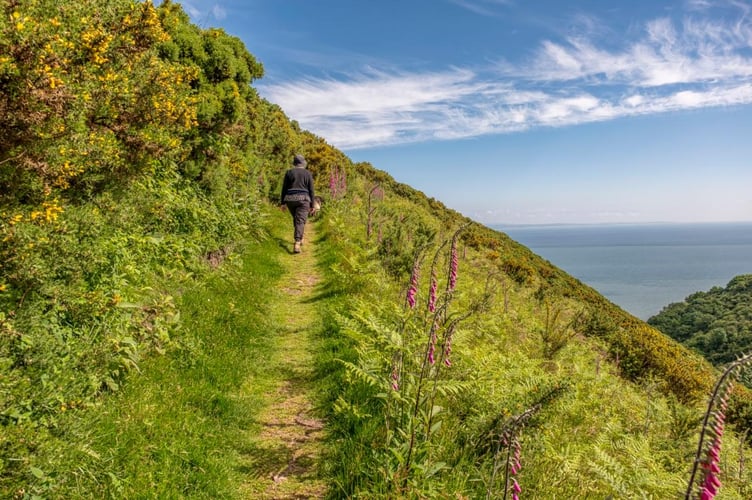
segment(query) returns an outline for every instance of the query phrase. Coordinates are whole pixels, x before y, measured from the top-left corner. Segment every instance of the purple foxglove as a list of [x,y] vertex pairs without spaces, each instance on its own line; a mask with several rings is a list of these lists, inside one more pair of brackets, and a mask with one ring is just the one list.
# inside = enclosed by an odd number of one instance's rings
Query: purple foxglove
[[420,267],[420,261],[416,258],[411,274],[410,283],[407,293],[407,301],[410,308],[414,308],[416,301],[416,297],[418,285],[418,279]]
[[431,277],[431,281],[429,293],[429,297],[428,308],[431,313],[435,312],[436,304],[437,281],[435,270],[432,270]]
[[456,242],[454,239],[452,242],[450,256],[451,254],[450,261],[449,286],[448,287],[449,291],[453,291],[455,288],[457,279],[458,261]]
[[513,479],[513,481],[512,488],[514,493],[519,493],[521,492],[521,488],[518,483],[516,479]]

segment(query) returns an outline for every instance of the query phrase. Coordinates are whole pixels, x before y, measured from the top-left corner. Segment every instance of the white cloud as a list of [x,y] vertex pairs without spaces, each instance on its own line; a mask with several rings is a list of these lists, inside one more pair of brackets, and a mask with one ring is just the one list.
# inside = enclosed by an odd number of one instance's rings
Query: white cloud
[[192,21],[200,25],[203,25],[212,19],[219,21],[225,19],[227,16],[227,11],[222,5],[215,3],[211,3],[204,0],[181,1],[181,6],[190,17]]
[[689,10],[705,10],[711,8],[714,4],[708,0],[687,0],[686,4]]
[[[344,80],[312,79],[258,87],[264,96],[278,104],[304,127],[326,138],[331,143],[345,150],[425,140],[459,138],[524,130],[532,127],[561,126],[639,115],[652,114],[715,106],[752,104],[752,25],[745,20],[727,24],[705,19],[687,19],[678,26],[667,19],[656,19],[645,25],[641,36],[617,50],[601,48],[594,39],[573,38],[560,42],[544,41],[528,64],[515,67],[506,62],[487,73],[459,68],[436,72],[406,73],[369,70]],[[694,0],[693,7],[700,8],[704,2]],[[470,4],[469,0],[455,0],[455,4]]]
[[449,0],[449,2],[457,5],[470,11],[483,16],[493,16],[498,15],[497,8],[508,6],[513,4],[513,0]]
[[645,102],[645,100],[642,95],[635,94],[630,96],[623,100],[623,103],[630,107],[634,108],[639,106]]
[[225,19],[227,15],[226,10],[221,6],[216,4],[212,6],[211,11],[212,15],[215,19],[220,20]]
[[589,40],[570,38],[564,43],[544,42],[536,54],[532,63],[525,67],[513,68],[506,64],[501,71],[508,77],[530,80],[555,82],[572,81],[587,78],[603,83],[620,83],[639,86],[660,86],[681,83],[695,83],[717,79],[752,78],[752,60],[746,52],[752,47],[752,26],[745,24],[724,25],[707,21],[685,21],[679,33],[669,19],[658,19],[646,24],[643,38],[617,52],[599,49]]
[[202,18],[202,11],[191,4],[192,3],[185,2],[181,5],[185,11],[190,17],[194,22],[198,18]]

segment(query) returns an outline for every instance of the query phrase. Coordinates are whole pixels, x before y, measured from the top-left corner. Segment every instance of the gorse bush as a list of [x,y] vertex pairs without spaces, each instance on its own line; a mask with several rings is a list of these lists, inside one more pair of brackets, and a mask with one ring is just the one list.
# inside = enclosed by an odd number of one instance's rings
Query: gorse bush
[[4,193],[18,201],[43,200],[54,190],[69,192],[69,196],[87,194],[113,182],[121,182],[149,167],[153,159],[176,159],[187,153],[182,138],[197,126],[197,100],[191,87],[199,76],[198,67],[172,63],[158,57],[156,47],[170,38],[151,2],[69,2],[34,1],[30,2],[6,2],[2,25],[3,61],[1,120],[10,125],[1,142],[5,158],[14,168],[3,168],[1,180]]
[[[34,450],[43,446],[64,413],[96,405],[104,394],[118,389],[128,373],[138,371],[143,357],[180,347],[180,317],[173,291],[210,271],[209,255],[221,254],[244,238],[264,237],[260,208],[270,186],[266,180],[286,167],[282,161],[301,143],[282,111],[260,99],[248,84],[264,70],[238,39],[218,30],[200,30],[176,4],[164,2],[156,9],[151,2],[86,0],[79,2],[5,1],[0,11],[0,114],[4,129],[0,141],[0,365],[3,374],[0,393],[0,445],[0,492],[44,469],[33,462]],[[266,120],[275,120],[279,127],[267,127]]]

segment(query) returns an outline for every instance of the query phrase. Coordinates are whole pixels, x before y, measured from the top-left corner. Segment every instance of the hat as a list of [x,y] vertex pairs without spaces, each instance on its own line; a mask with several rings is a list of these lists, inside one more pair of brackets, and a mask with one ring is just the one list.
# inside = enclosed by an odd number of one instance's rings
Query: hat
[[303,155],[298,154],[294,156],[293,165],[295,166],[306,167],[307,164],[305,159]]

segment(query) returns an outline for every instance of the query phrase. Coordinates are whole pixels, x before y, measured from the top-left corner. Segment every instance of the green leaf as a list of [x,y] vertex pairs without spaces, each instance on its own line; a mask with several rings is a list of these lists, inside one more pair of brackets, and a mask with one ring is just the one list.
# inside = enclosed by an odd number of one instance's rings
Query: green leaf
[[401,464],[405,463],[405,459],[404,455],[400,452],[400,450],[394,447],[390,447],[389,450],[395,458],[397,461],[397,463]]
[[135,309],[140,307],[140,305],[136,303],[122,302],[116,305],[116,307],[124,309]]
[[137,346],[137,342],[132,338],[130,337],[126,337],[120,340],[121,345],[122,344],[128,346]]
[[432,408],[431,413],[431,417],[434,417],[439,414],[443,411],[443,407],[436,405],[435,404]]
[[32,466],[30,469],[31,473],[38,479],[41,479],[45,477],[45,473],[40,469]]
[[433,423],[430,428],[430,433],[433,434],[434,434],[439,431],[442,426],[442,421],[440,420]]
[[438,462],[430,466],[426,471],[426,477],[430,477],[441,471],[441,470],[446,468],[446,463],[442,462]]

